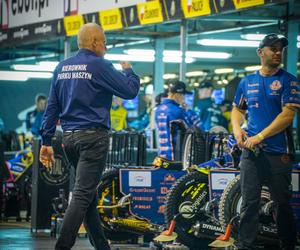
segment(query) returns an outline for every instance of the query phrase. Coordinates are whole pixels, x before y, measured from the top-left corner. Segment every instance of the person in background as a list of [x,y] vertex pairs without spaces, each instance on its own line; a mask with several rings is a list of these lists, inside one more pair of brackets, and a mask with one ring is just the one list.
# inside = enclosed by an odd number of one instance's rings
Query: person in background
[[208,131],[210,128],[210,121],[208,111],[209,108],[212,107],[213,103],[212,96],[213,90],[213,86],[211,83],[207,82],[203,82],[200,86],[198,90],[198,101],[196,107],[196,111],[198,114],[202,124],[202,128],[204,131]]
[[[292,194],[291,176],[293,147],[291,138],[291,127],[295,114],[300,106],[300,86],[297,78],[280,67],[284,50],[289,41],[284,37],[280,37],[276,34],[269,34],[261,40],[257,53],[260,58],[262,68],[255,73],[244,77],[239,84],[236,93],[231,117],[234,135],[239,146],[243,149],[240,162],[240,171],[242,202],[239,234],[238,249],[256,249],[255,242],[259,228],[259,215],[261,196],[261,191],[263,183],[268,185],[271,197],[274,202],[275,216],[280,242],[280,249],[291,250],[295,248],[296,238],[296,227],[293,212],[289,202]],[[247,131],[240,127],[245,117],[246,109],[248,113],[248,126]],[[253,151],[259,146],[263,148],[258,153]]]
[[47,98],[46,95],[42,94],[38,94],[35,98],[35,104],[36,106],[34,110],[27,113],[26,116],[26,129],[28,133],[29,131],[35,136],[39,136],[39,134],[41,127],[43,117],[47,102]]
[[60,234],[55,246],[55,250],[66,250],[71,249],[75,242],[80,225],[84,222],[90,241],[94,248],[98,250],[109,250],[110,246],[102,230],[100,217],[97,208],[97,189],[106,161],[109,144],[110,112],[113,94],[124,99],[132,99],[136,97],[139,91],[140,85],[139,77],[133,71],[131,65],[127,62],[120,62],[123,72],[117,72],[112,63],[103,58],[106,51],[106,39],[103,29],[95,23],[86,23],[79,29],[77,39],[79,50],[77,54],[59,63],[54,72],[49,98],[42,125],[42,145],[40,151],[40,160],[49,172],[55,162],[53,149],[51,145],[51,140],[55,132],[56,124],[59,118],[63,132],[63,143],[66,154],[71,163],[76,169],[75,185],[72,194],[72,198],[65,214]]
[[127,110],[123,107],[122,100],[122,99],[116,96],[114,96],[112,102],[111,110],[110,111],[111,127],[114,131],[118,131],[123,130],[127,128]]
[[222,126],[227,129],[229,133],[232,133],[233,131],[232,129],[231,118],[232,102],[227,100],[223,100],[220,106],[220,108],[222,113],[222,117],[221,121],[219,125]]
[[[185,128],[195,126],[200,126],[200,121],[198,117],[193,117],[194,113],[189,113],[179,105],[184,105],[184,95],[187,93],[191,93],[186,90],[186,86],[184,82],[180,81],[176,81],[169,84],[168,92],[168,96],[164,98],[160,105],[158,105],[155,111],[155,121],[158,134],[158,155],[162,157],[166,158],[170,160],[174,160],[174,154],[176,146],[176,137],[177,133],[181,126]],[[171,127],[174,126],[174,130],[172,134]]]

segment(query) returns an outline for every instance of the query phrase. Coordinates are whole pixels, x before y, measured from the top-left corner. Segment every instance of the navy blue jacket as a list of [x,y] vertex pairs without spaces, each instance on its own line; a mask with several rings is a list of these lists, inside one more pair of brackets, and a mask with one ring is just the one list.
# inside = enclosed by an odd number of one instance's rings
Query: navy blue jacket
[[137,96],[139,91],[140,83],[139,77],[134,73],[132,69],[125,69],[123,73],[119,72],[113,67],[112,63],[106,60],[102,57],[97,56],[94,52],[86,49],[80,49],[76,55],[63,61],[56,67],[51,86],[48,102],[43,121],[42,128],[42,141],[43,145],[51,145],[51,139],[54,134],[56,128],[56,124],[59,118],[63,131],[69,130],[84,129],[98,127],[110,128],[110,111],[112,99],[112,95],[118,96],[124,99],[131,99]]

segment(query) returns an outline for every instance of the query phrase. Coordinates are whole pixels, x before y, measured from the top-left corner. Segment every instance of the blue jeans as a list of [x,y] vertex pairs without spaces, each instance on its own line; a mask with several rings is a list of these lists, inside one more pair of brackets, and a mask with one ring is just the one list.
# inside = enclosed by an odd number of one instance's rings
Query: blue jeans
[[96,189],[101,177],[103,170],[105,166],[109,142],[108,131],[101,128],[70,132],[64,132],[63,141],[68,159],[76,169],[75,185],[73,191],[71,201],[66,211],[60,235],[57,241],[55,248],[57,250],[63,250],[71,249],[75,242],[80,226],[83,222],[88,234],[91,244],[98,250],[111,250],[107,241],[104,235],[101,225],[100,217],[96,207],[98,198]]

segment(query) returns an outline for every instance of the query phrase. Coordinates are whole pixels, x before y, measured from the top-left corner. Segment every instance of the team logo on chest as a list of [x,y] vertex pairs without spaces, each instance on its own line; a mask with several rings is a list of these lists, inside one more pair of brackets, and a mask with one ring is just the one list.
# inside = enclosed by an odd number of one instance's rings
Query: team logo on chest
[[270,89],[274,91],[279,90],[282,86],[281,82],[277,80],[275,80],[275,82],[274,80],[270,86]]

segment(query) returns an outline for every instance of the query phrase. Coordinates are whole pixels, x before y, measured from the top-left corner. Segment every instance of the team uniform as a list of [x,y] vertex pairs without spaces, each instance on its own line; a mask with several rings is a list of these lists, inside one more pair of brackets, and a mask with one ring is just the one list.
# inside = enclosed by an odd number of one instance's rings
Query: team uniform
[[65,60],[58,65],[54,73],[47,107],[45,113],[42,128],[42,145],[51,146],[51,139],[55,131],[57,120],[60,119],[61,125],[64,132],[63,137],[66,152],[73,166],[76,167],[76,180],[72,195],[72,199],[67,209],[62,227],[61,233],[56,245],[56,249],[70,249],[74,244],[79,227],[83,221],[87,230],[90,239],[95,249],[107,250],[110,249],[102,231],[100,218],[96,207],[97,203],[97,195],[96,188],[99,182],[106,160],[109,142],[108,131],[110,128],[110,112],[113,94],[124,99],[133,99],[138,93],[140,84],[139,77],[135,74],[131,68],[123,70],[123,74],[119,72],[113,67],[112,63],[97,55],[92,51],[85,49],[80,49],[76,55]]
[[[190,127],[194,125],[195,126],[200,127],[200,120],[198,116],[192,110],[186,111],[177,103],[171,99],[164,99],[162,104],[158,106],[155,112],[155,119],[158,132],[158,140],[159,144],[158,151],[158,155],[162,157],[166,158],[170,160],[174,160],[174,150],[176,146],[176,137],[177,133],[180,128],[180,124],[186,128]],[[175,129],[171,131],[171,127]]]
[[118,107],[112,107],[110,111],[111,124],[111,128],[115,131],[119,131],[124,129],[127,128],[127,111],[124,107],[120,106],[116,106]]
[[[290,128],[287,129],[277,134],[263,140],[263,151],[259,156],[255,156],[253,152],[247,149],[243,150],[240,166],[241,172],[241,187],[243,199],[241,214],[241,220],[240,241],[243,242],[244,246],[250,249],[254,248],[254,243],[258,230],[258,223],[259,217],[258,213],[260,204],[261,187],[264,182],[269,186],[271,197],[277,206],[276,220],[278,225],[278,234],[281,241],[287,246],[292,246],[295,244],[296,232],[292,209],[289,204],[289,200],[291,196],[291,162],[289,156],[292,152],[292,148]],[[300,108],[300,89],[299,82],[294,76],[280,68],[277,73],[271,76],[263,76],[258,72],[242,79],[238,87],[233,104],[239,109],[248,111],[248,126],[247,130],[248,136],[253,136],[259,133],[273,122],[274,119],[281,113],[284,106]]]
[[32,132],[33,135],[38,136],[41,128],[43,116],[44,115],[44,111],[40,111],[40,113],[36,108],[35,110],[31,111],[26,114],[26,128],[27,130]]

